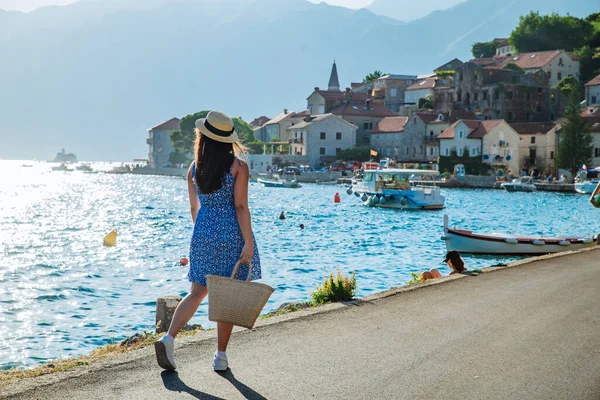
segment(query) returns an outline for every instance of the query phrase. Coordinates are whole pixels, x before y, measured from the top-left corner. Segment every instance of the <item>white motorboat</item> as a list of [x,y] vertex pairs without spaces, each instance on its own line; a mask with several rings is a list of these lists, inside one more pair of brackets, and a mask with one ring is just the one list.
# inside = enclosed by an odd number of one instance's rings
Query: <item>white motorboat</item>
[[459,253],[482,254],[527,255],[539,255],[580,249],[597,245],[598,241],[597,236],[575,238],[563,237],[530,237],[514,235],[494,234],[476,234],[469,230],[465,230],[454,228],[449,228],[448,223],[448,216],[444,215],[444,234],[441,239],[445,241],[446,247],[448,251],[458,251]]
[[595,169],[587,170],[583,170],[578,173],[575,179],[574,189],[577,193],[586,194],[592,194],[600,182],[599,173],[598,168]]
[[67,172],[74,171],[68,167],[68,164],[64,163],[63,163],[58,166],[51,167],[52,171],[63,171]]
[[79,171],[89,172],[92,172],[93,170],[91,166],[91,164],[87,163],[82,163],[75,168]]
[[444,207],[445,197],[441,195],[439,187],[430,187],[414,186],[409,182],[409,178],[413,176],[439,176],[439,171],[406,169],[389,169],[365,170],[363,178],[347,190],[348,195],[353,193],[359,197],[365,206],[412,210],[441,209]]
[[536,190],[536,188],[533,182],[533,178],[528,176],[517,178],[512,180],[512,182],[505,182],[501,184],[501,187],[507,191],[512,192],[518,192],[516,191],[525,192],[532,192]]
[[285,180],[275,176],[273,178],[269,179],[257,178],[257,182],[261,184],[265,187],[288,188],[298,188],[303,187],[295,180]]

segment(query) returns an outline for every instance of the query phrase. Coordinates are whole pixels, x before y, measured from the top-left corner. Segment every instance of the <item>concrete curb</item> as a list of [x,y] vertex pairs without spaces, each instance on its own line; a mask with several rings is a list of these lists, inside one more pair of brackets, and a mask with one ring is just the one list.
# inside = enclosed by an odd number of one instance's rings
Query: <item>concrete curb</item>
[[[350,302],[330,304],[302,310],[268,318],[258,320],[253,330],[262,330],[270,326],[345,309],[349,306],[357,306],[367,303],[373,303],[394,296],[424,288],[448,283],[456,280],[478,276],[457,274],[416,284],[394,288],[367,296]],[[99,361],[87,366],[78,367],[68,371],[55,373],[33,378],[26,378],[3,387],[0,399],[6,398],[32,390],[36,388],[54,384],[61,381],[72,379],[106,368],[110,368],[120,365],[131,363],[154,354],[154,347],[145,348],[122,354]],[[525,267],[544,261],[592,251],[599,251],[599,246],[586,249],[530,258],[509,263],[507,265],[493,266],[481,269],[482,274],[492,273],[510,268]],[[198,333],[194,336],[178,339],[176,347],[179,350],[206,341],[216,340],[217,334],[215,329]],[[241,328],[234,328],[234,334],[251,334],[252,330]]]

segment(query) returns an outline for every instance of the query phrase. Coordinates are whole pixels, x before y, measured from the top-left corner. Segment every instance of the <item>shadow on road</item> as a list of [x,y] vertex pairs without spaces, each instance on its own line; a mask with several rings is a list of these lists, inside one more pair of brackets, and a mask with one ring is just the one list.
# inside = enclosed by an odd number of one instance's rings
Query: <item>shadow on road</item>
[[197,399],[206,400],[227,400],[220,397],[213,396],[203,392],[199,391],[188,386],[180,379],[177,372],[173,371],[164,371],[160,374],[163,381],[164,387],[170,391],[183,392],[187,393]]
[[226,371],[219,373],[219,375],[229,381],[247,400],[267,400],[265,397],[255,391],[236,379],[234,375],[231,370],[232,369],[227,369]]

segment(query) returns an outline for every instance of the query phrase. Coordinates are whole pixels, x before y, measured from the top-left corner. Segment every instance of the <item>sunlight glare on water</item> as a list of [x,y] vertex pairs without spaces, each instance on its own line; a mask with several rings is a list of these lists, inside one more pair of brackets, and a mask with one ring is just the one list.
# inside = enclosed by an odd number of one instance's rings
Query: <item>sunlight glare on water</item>
[[[137,332],[153,330],[156,298],[166,295],[185,295],[188,289],[187,268],[179,265],[179,258],[187,255],[192,229],[186,185],[182,178],[147,176],[50,172],[50,164],[36,162],[32,168],[20,168],[21,162],[0,161],[0,334],[0,369],[34,366],[51,359],[88,353],[96,347],[122,339]],[[496,232],[549,235],[590,235],[600,231],[597,212],[587,204],[587,196],[546,193],[509,193],[491,190],[443,190],[447,199],[445,211],[406,212],[362,207],[356,196],[347,196],[343,186],[304,185],[302,189],[269,189],[252,182],[249,192],[253,226],[262,260],[264,282],[277,288],[264,311],[270,310],[287,301],[305,301],[316,285],[327,275],[337,269],[357,272],[359,297],[406,283],[412,273],[436,267],[446,274],[449,270],[442,262],[446,247],[441,240],[444,213],[449,214],[453,225],[480,232]],[[488,257],[465,257],[468,268],[483,267],[512,259]],[[207,306],[204,302],[192,322],[208,327],[213,326],[207,319]],[[102,238],[113,229],[118,231],[117,245],[111,248],[102,246]],[[333,202],[335,191],[342,195],[341,205]],[[285,211],[287,220],[277,219],[281,211]],[[307,227],[299,230],[300,222]]]

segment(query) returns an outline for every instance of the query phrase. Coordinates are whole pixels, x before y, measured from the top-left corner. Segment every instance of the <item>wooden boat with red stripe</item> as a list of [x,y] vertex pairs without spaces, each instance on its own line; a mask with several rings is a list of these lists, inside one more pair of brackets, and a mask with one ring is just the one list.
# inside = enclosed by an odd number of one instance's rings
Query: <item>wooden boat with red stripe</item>
[[580,249],[594,246],[598,244],[598,236],[593,236],[581,238],[557,237],[527,237],[514,235],[476,234],[471,231],[448,227],[448,216],[444,215],[444,234],[442,238],[445,242],[448,251],[458,251],[459,253],[482,254],[527,255],[539,255]]

